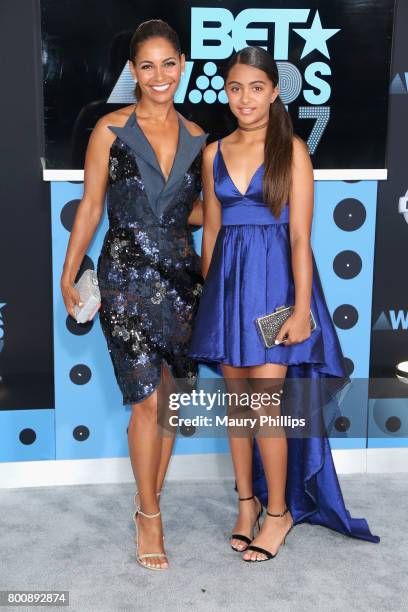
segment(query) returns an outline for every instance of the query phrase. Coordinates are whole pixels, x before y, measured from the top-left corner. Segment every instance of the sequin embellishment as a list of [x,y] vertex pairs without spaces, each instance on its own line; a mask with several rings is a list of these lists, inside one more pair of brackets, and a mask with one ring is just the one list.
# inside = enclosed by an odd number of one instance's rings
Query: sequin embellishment
[[101,296],[100,321],[124,404],[135,403],[144,399],[154,391],[160,379],[162,361],[166,363],[175,378],[184,380],[190,386],[196,384],[198,364],[187,355],[194,317],[197,310],[203,282],[188,220],[193,204],[201,190],[201,154],[198,155],[186,172],[175,199],[158,219],[152,212],[133,150],[117,137],[111,148],[109,160],[109,182],[107,195],[109,228],[106,233],[98,261],[97,272]]

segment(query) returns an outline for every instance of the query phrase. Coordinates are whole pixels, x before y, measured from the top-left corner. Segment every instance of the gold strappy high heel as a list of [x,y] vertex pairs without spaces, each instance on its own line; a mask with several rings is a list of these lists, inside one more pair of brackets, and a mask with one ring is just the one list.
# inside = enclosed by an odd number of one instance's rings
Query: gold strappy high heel
[[138,508],[135,512],[133,516],[134,521],[136,529],[136,534],[135,538],[136,546],[136,559],[139,564],[143,567],[152,570],[156,570],[160,571],[167,570],[169,567],[154,567],[143,562],[143,559],[156,558],[162,557],[167,558],[167,555],[163,553],[147,553],[140,555],[138,548],[138,536],[137,515],[139,514],[146,518],[155,518],[161,515],[160,511],[154,514],[147,514],[142,511]]
[[[134,496],[134,502],[136,509],[137,510],[141,509],[140,508],[139,504],[137,503],[136,498],[139,494],[139,493],[137,490]],[[157,498],[158,497],[160,497],[161,493],[161,491],[160,491],[156,493]],[[135,522],[135,515],[132,516],[132,517]],[[165,537],[163,534],[163,539],[164,541]]]
[[[139,504],[137,503],[136,498],[139,494],[139,490],[138,492],[137,490],[134,496],[134,503],[137,509],[139,508]],[[156,493],[157,497],[160,497],[161,493],[161,491],[160,491]]]

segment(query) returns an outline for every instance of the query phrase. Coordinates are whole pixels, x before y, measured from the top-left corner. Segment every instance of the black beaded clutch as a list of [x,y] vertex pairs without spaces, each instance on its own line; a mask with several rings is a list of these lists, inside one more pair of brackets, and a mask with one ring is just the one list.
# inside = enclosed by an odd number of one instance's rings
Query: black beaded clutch
[[[275,341],[280,329],[286,320],[292,315],[294,309],[293,305],[288,307],[284,305],[277,308],[273,313],[260,317],[256,318],[256,325],[266,348],[271,348],[280,344],[281,343],[275,344]],[[310,310],[310,320],[311,332],[316,328],[316,323],[311,310]]]

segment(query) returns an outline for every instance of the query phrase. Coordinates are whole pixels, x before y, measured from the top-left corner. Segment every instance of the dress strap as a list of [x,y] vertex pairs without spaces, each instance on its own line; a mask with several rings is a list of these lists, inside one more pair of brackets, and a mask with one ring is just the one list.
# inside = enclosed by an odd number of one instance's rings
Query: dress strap
[[220,156],[222,155],[220,147],[221,141],[221,139],[217,139],[217,149],[216,153],[214,157],[213,166],[214,177],[218,176],[220,165]]
[[132,112],[130,113],[128,118],[124,126],[123,127],[133,126],[136,122],[136,111],[137,103],[135,103]]

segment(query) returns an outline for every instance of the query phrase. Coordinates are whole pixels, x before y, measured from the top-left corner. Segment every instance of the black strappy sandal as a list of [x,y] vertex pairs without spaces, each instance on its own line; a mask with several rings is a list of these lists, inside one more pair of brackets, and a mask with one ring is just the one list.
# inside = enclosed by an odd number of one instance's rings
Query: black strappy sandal
[[[260,506],[260,509],[255,522],[253,529],[256,528],[257,532],[260,530],[260,525],[259,520],[262,515],[263,511],[262,503],[260,501],[257,497],[253,495],[253,496],[246,498],[237,498],[241,501],[248,501],[253,499],[257,500]],[[247,544],[247,545],[251,544],[252,539],[247,536],[237,533],[231,534],[231,539],[235,539],[243,542]],[[237,552],[245,552],[247,549],[240,549],[236,548],[231,544],[232,549]]]
[[[249,551],[257,552],[266,556],[266,559],[258,559],[254,560],[248,559],[243,559],[244,561],[249,562],[261,562],[270,560],[277,556],[281,546],[285,544],[286,539],[289,533],[295,525],[293,521],[291,526],[286,533],[281,544],[280,545],[276,553],[274,554],[267,550],[258,546],[250,545],[247,548],[244,552]],[[272,514],[266,510],[266,515],[273,517],[282,517],[286,515],[290,508],[286,508],[281,514]]]

